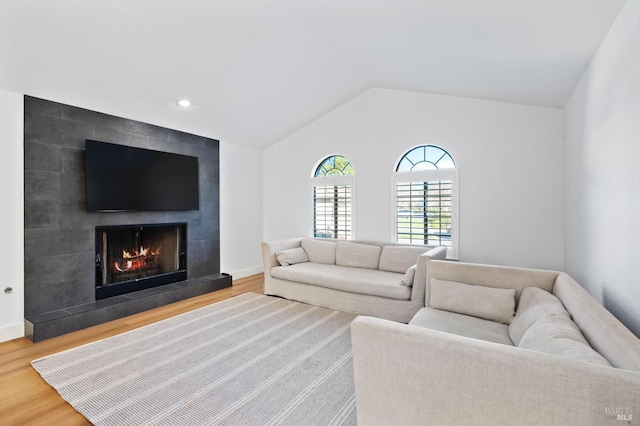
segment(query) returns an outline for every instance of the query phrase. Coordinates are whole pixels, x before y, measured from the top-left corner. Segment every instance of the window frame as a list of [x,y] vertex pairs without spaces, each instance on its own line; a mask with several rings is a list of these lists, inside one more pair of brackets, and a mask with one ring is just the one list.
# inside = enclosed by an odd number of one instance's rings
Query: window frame
[[[391,209],[392,211],[392,234],[398,243],[398,184],[412,182],[417,183],[422,182],[445,181],[451,181],[451,189],[452,193],[451,202],[451,247],[447,247],[447,259],[454,260],[458,260],[459,255],[459,167],[443,169],[427,169],[407,171],[395,171],[400,163],[407,153],[420,146],[427,146],[425,145],[420,145],[406,150],[396,163],[392,179]],[[447,151],[436,145],[432,145],[441,149],[452,157]]]
[[[320,238],[330,240],[338,240],[338,238],[316,237],[314,231],[315,218],[314,213],[315,206],[314,199],[314,187],[337,186],[344,186],[348,185],[350,188],[350,230],[349,237],[345,240],[352,240],[356,239],[356,202],[355,168],[348,158],[339,154],[326,155],[314,166],[309,183],[309,197],[308,234],[313,238]],[[345,158],[351,165],[355,174],[334,176],[315,176],[316,171],[329,157],[339,156]]]

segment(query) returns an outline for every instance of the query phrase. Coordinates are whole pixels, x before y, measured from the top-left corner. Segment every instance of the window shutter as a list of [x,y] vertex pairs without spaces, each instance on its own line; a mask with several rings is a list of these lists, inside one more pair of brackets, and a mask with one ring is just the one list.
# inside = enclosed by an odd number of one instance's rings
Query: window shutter
[[337,185],[313,185],[313,236],[320,238],[347,239],[351,239],[351,212],[352,206],[351,189],[351,185],[347,184],[341,184]]
[[397,182],[396,212],[397,222],[397,238],[399,243],[412,244],[440,245],[452,248],[452,180],[447,180]]

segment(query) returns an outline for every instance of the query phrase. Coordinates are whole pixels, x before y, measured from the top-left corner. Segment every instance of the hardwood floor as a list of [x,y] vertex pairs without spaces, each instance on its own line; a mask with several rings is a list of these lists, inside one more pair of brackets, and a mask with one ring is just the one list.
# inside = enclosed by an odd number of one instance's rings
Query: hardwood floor
[[127,331],[248,292],[263,293],[264,278],[261,274],[236,280],[232,287],[185,300],[79,331],[40,342],[34,344],[24,337],[0,344],[0,425],[86,425],[91,424],[59,396],[39,375],[31,366],[30,362],[35,359]]

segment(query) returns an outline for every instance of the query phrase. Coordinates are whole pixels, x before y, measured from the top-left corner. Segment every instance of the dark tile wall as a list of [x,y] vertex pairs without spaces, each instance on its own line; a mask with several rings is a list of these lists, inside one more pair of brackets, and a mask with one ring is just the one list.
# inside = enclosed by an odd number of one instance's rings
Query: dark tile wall
[[[36,98],[25,96],[24,119],[25,169],[25,317],[95,301],[94,260],[94,227],[100,225],[176,222],[188,222],[188,280],[220,273],[219,254],[219,141],[152,125]],[[181,212],[141,212],[87,213],[86,208],[84,157],[86,139],[102,141],[199,157],[200,210]]]

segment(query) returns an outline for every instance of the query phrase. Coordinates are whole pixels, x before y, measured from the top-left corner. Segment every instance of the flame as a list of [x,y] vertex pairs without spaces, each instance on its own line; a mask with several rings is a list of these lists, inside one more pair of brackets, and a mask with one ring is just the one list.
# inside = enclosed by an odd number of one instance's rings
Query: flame
[[123,266],[123,267],[120,266],[118,262],[114,262],[114,266],[117,270],[121,272],[125,272],[131,270],[133,266],[133,262],[131,261],[127,261]]
[[148,255],[157,256],[160,252],[161,247],[156,248],[158,249],[153,250],[149,248],[142,247],[141,246],[139,251],[134,249],[132,255],[129,251],[123,250],[123,259],[130,259],[140,257],[144,257]]
[[125,249],[122,253],[123,263],[114,262],[114,267],[117,271],[122,272],[132,271],[144,269],[154,263],[161,251],[161,246],[154,249],[144,247],[140,247],[140,250],[133,249],[133,254]]

